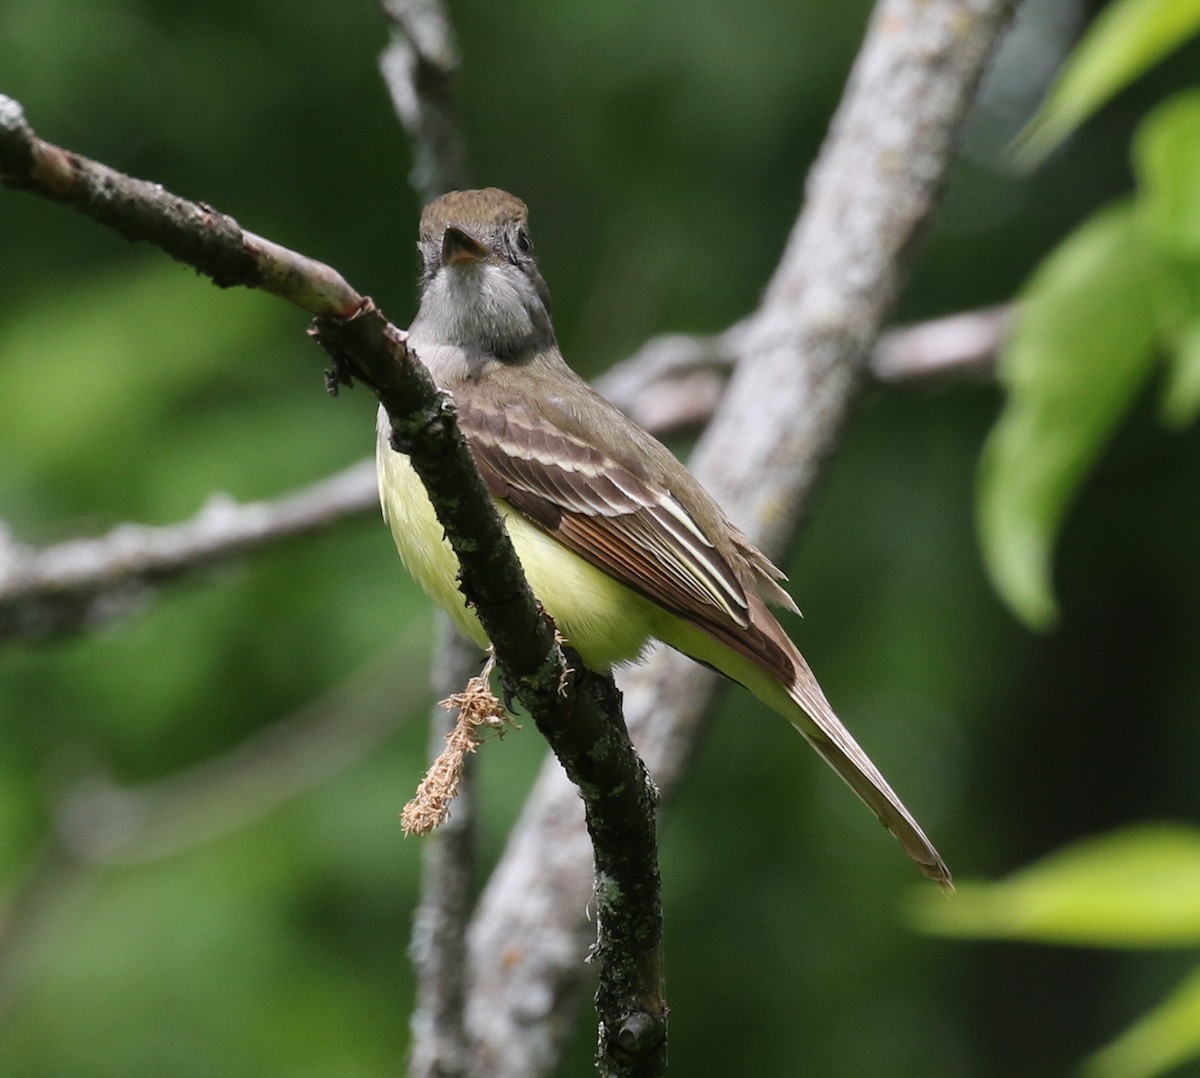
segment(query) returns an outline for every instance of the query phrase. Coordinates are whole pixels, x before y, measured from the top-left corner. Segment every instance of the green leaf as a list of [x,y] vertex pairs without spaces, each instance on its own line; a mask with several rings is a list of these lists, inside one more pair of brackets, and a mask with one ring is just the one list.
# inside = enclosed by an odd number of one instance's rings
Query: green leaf
[[1155,108],[1139,126],[1133,145],[1133,159],[1138,178],[1138,201],[1148,233],[1163,249],[1189,261],[1200,259],[1200,90],[1177,95]]
[[1053,543],[1072,497],[1152,368],[1157,319],[1151,285],[1154,262],[1138,228],[1132,203],[1124,202],[1099,213],[1070,235],[1039,268],[1023,293],[1018,321],[1000,359],[1000,379],[1008,391],[1007,403],[983,450],[978,481],[977,518],[985,563],[999,593],[1019,616],[1035,628],[1048,628],[1058,616],[1049,581]]
[[923,932],[948,937],[1006,939],[1077,945],[1130,948],[1193,946],[1200,943],[1200,829],[1174,824],[1154,824],[1134,827],[1076,843],[996,883],[964,881],[952,901],[921,896],[911,909],[912,918]]
[[1200,318],[1178,335],[1176,344],[1171,350],[1167,379],[1163,397],[1163,418],[1167,424],[1178,429],[1193,423],[1200,412]]
[[1085,1078],[1152,1078],[1200,1056],[1200,969],[1197,969],[1163,1002],[1143,1017],[1110,1044],[1095,1054],[1086,1062],[1082,1072]]
[[1018,138],[1015,148],[1019,163],[1031,168],[1115,94],[1200,30],[1200,0],[1114,0],[1098,15],[1064,67],[1041,108]]
[[1162,263],[1155,285],[1160,319],[1168,364],[1163,397],[1163,414],[1166,424],[1178,428],[1193,422],[1200,409],[1200,90],[1177,95],[1156,108],[1140,126],[1134,141],[1134,163],[1138,178],[1137,204],[1145,234],[1161,253]]

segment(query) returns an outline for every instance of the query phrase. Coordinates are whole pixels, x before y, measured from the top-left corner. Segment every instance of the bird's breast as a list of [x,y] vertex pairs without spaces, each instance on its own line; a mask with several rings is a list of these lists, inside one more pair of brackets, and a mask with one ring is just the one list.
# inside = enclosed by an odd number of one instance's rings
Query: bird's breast
[[[656,631],[662,614],[654,605],[558,542],[499,498],[495,500],[534,594],[554,620],[559,631],[592,669],[605,670],[638,657]],[[426,493],[407,456],[390,449],[386,416],[381,414],[377,452],[378,477],[382,510],[403,562],[418,584],[453,620],[459,632],[481,647],[487,647],[487,638],[474,612],[468,608],[457,584],[458,563]]]

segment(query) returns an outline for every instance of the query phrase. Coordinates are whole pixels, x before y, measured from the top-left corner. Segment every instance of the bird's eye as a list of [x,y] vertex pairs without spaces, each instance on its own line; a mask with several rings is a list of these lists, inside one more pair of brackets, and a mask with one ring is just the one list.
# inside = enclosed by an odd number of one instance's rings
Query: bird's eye
[[521,253],[527,255],[532,253],[532,243],[526,229],[520,228],[516,235],[516,246]]

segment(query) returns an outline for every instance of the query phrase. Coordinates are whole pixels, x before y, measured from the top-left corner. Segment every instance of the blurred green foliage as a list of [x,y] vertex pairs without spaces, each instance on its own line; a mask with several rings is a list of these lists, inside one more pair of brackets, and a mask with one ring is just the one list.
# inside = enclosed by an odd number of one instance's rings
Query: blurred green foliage
[[[1200,408],[1200,118],[1200,90],[1186,90],[1154,108],[1135,133],[1133,158],[1139,184],[1134,195],[1093,216],[1059,245],[1022,290],[1017,322],[1000,359],[1000,375],[1008,400],[984,454],[979,485],[979,523],[985,557],[995,585],[1016,613],[1034,627],[1047,627],[1058,617],[1050,583],[1053,544],[1067,509],[1104,445],[1135,401],[1160,355],[1165,363],[1164,420],[1175,428],[1191,422]],[[1100,16],[1070,58],[1020,144],[1028,157],[1039,158],[1148,66],[1200,31],[1200,1],[1117,0]]]
[[[1000,394],[984,384],[868,391],[789,566],[806,622],[790,624],[836,703],[963,877],[999,873],[1083,836],[1143,818],[1196,817],[1200,695],[1199,439],[1192,428],[1167,439],[1145,400],[1123,421],[1063,526],[1059,547],[1060,628],[1031,639],[992,597],[971,529],[973,471]],[[656,331],[720,329],[751,308],[777,256],[866,22],[868,4],[562,3],[453,4],[464,55],[461,103],[476,179],[514,189],[528,201],[565,351],[583,371],[595,372]],[[1061,1073],[1161,998],[1179,973],[1143,957],[927,939],[908,930],[900,903],[912,869],[793,733],[739,692],[729,691],[662,834],[673,1067],[680,1074],[1009,1076]],[[405,956],[420,847],[399,837],[396,815],[422,771],[423,706],[371,755],[228,837],[49,888],[44,933],[5,953],[0,970],[0,1073],[19,1077],[394,1073],[406,1046],[411,987]],[[195,512],[212,491],[260,498],[325,475],[371,450],[374,408],[357,392],[329,402],[302,318],[263,297],[223,291],[55,206],[0,192],[0,514],[20,541],[40,544],[134,520],[164,523]],[[220,2],[11,0],[0,7],[0,90],[19,99],[43,136],[233,214],[246,227],[334,264],[401,324],[412,312],[416,199],[406,184],[407,152],[374,67],[386,30],[368,0],[333,6]],[[388,656],[404,630],[430,618],[374,517],[163,590],[137,614],[75,639],[9,644],[0,655],[0,895],[17,893],[68,793],[96,770],[136,786],[203,764]],[[1036,175],[1007,172],[1003,153],[1071,39],[1071,4],[1029,3],[983,97],[900,314],[911,319],[1010,298],[1038,260],[1087,215],[1130,187],[1127,149],[1137,118],[1193,76],[1198,52],[1186,47],[1109,105]],[[484,859],[494,859],[543,752],[528,728],[481,754]],[[426,676],[421,654],[393,664],[397,700]],[[588,1074],[593,1032],[583,1023],[565,1074]]]
[[997,883],[960,882],[955,903],[933,903],[923,899],[913,910],[924,930],[942,935],[972,938],[1032,939],[1074,945],[1129,947],[1175,947],[1200,945],[1200,829],[1178,825],[1143,825],[1117,833],[1085,840],[1059,851]]
[[[1178,825],[1143,825],[1074,844],[996,883],[962,883],[954,904],[933,904],[924,896],[912,906],[914,919],[926,932],[949,937],[1026,940],[1099,947],[1142,948],[1195,947],[1200,941],[1200,827]],[[1200,1055],[1200,970],[1193,970],[1168,997],[1111,1043],[1091,1057],[1081,1072],[1089,1078],[1155,1078]]]
[[[1192,88],[1155,107],[1135,132],[1133,154],[1138,183],[1135,194],[1090,217],[1047,258],[1022,292],[1017,324],[999,362],[1006,404],[986,448],[980,473],[979,520],[985,554],[995,585],[1016,612],[1033,626],[1047,627],[1058,617],[1050,585],[1051,550],[1067,509],[1101,450],[1133,406],[1160,356],[1165,368],[1162,414],[1167,426],[1179,428],[1194,421],[1200,400],[1200,93]],[[1192,827],[1141,827],[1074,843],[997,884],[967,883],[952,910],[917,906],[918,922],[934,933],[969,938],[1004,938],[1116,947],[1194,946],[1200,937],[1200,833]],[[1038,159],[1147,67],[1200,30],[1200,3],[1116,0],[1098,19],[1064,67],[1048,99],[1023,136],[1026,159]],[[1082,1072],[1091,1078],[1153,1078],[1200,1058],[1200,979],[1193,970],[1174,991],[1088,1060]]]
[[1005,347],[1000,372],[1007,398],[1004,412],[990,438],[981,465],[979,500],[980,537],[995,584],[1017,614],[1036,627],[1049,627],[1057,615],[1049,583],[1052,545],[1067,509],[1092,464],[1148,378],[1155,359],[1155,300],[1151,279],[1156,268],[1130,203],[1121,203],[1091,218],[1056,249],[1025,289],[1015,328]]
[[1200,29],[1200,3],[1195,0],[1112,0],[1101,12],[1060,73],[1041,108],[1021,134],[1017,146],[1020,158],[1030,167],[1040,161],[1082,123],[1136,78],[1183,44]]

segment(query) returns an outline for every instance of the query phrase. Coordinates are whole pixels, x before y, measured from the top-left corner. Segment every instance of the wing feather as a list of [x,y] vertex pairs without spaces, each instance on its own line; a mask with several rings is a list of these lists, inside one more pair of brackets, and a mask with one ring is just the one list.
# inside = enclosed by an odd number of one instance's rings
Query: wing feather
[[498,411],[467,393],[458,398],[460,423],[489,489],[593,564],[672,611],[716,627],[725,626],[731,636],[750,625],[746,593],[737,573],[674,494],[635,474],[635,469],[557,428],[548,417],[523,407]]

